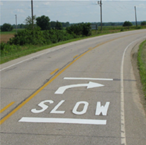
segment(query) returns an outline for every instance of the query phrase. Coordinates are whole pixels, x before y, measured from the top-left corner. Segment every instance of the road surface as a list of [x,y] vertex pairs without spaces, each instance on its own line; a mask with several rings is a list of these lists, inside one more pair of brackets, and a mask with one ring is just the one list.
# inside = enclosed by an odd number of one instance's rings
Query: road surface
[[133,68],[131,62],[131,51],[136,44],[146,39],[146,30],[139,30],[135,31],[132,31],[106,35],[82,40],[58,46],[35,53],[9,62],[2,65],[0,69],[1,77],[0,115],[1,121],[0,120],[1,145],[86,145],[146,145],[146,119],[139,97],[139,92],[136,85],[137,81],[134,75]]

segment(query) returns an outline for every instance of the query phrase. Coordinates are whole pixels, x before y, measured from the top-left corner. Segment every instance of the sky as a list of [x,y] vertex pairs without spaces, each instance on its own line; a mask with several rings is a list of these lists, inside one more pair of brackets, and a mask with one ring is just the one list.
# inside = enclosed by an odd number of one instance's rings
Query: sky
[[[97,0],[43,0],[39,1],[37,0],[33,0],[34,14],[37,17],[44,15],[49,17],[51,21],[55,21],[75,23],[86,22],[100,22],[100,7],[97,2]],[[136,6],[137,13],[137,17],[138,21],[146,21],[146,0],[102,0],[102,12],[103,22],[118,22],[131,21],[135,21],[135,13],[134,6]],[[1,25],[5,23],[15,24],[15,15],[17,15],[17,24],[21,24],[21,23],[25,24],[25,21],[26,17],[31,16],[31,0],[8,0],[10,1],[4,0],[0,0],[0,25]]]

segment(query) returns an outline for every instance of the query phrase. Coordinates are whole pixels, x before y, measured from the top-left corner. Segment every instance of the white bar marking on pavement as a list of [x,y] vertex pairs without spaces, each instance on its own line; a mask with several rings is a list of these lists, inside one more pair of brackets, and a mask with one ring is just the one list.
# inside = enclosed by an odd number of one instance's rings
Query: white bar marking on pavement
[[71,124],[83,124],[98,125],[106,125],[107,121],[105,120],[100,120],[84,119],[79,119],[63,118],[46,118],[30,117],[22,117],[19,121],[19,122],[23,122],[36,123],[62,123],[66,124],[64,123]]
[[72,77],[66,77],[63,79],[70,80],[96,80],[109,81],[113,81],[113,79],[109,78],[86,78]]

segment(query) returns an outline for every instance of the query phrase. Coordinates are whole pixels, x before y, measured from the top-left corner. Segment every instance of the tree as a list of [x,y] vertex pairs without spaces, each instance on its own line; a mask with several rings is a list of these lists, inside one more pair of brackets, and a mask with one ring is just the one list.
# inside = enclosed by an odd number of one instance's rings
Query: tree
[[55,21],[51,21],[50,24],[51,24],[51,28],[54,29],[55,29],[56,23]]
[[62,24],[62,23],[57,21],[55,27],[55,29],[60,30],[62,30],[63,29]]
[[91,34],[91,28],[90,23],[78,23],[80,24],[72,25],[71,26],[66,28],[66,29],[68,33],[77,35],[90,36]]
[[1,27],[1,31],[12,31],[13,30],[13,26],[12,25],[8,23],[4,23]]
[[111,23],[111,26],[115,26],[117,24],[115,23]]
[[123,27],[128,26],[132,26],[132,23],[128,21],[125,21],[123,25]]
[[[26,28],[27,29],[32,30],[32,17],[28,16],[25,20]],[[34,14],[33,19],[33,23],[35,27],[36,21],[36,16]]]
[[144,22],[141,22],[141,26],[142,26],[146,25],[146,21],[142,21]]
[[65,25],[65,27],[69,27],[70,23],[68,22],[66,22]]
[[50,28],[50,21],[49,17],[48,17],[44,15],[40,17],[37,17],[36,20],[37,27],[38,25],[41,29],[42,30],[49,30]]
[[20,27],[21,29],[24,28],[24,24],[20,24]]
[[61,22],[63,27],[68,27],[70,25],[69,22]]

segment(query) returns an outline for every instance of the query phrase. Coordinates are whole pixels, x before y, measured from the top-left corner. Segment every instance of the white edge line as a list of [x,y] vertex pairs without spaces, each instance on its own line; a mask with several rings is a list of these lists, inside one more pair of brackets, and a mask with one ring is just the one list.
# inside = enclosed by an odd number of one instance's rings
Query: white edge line
[[45,118],[29,117],[22,117],[19,121],[19,122],[23,122],[36,123],[61,123],[76,124],[83,124],[98,125],[106,125],[107,121],[105,120],[100,120],[84,119],[79,119],[63,118]]
[[[22,63],[29,60],[42,55],[49,53],[53,51],[56,51],[54,50],[50,50],[48,51],[35,56],[29,58],[14,64],[4,68],[0,70],[1,71],[2,71],[11,67]],[[33,52],[32,54],[34,54]]]
[[64,77],[64,79],[69,80],[98,80],[109,81],[113,81],[113,79],[107,78],[82,78],[68,77]]
[[137,41],[138,41],[143,38],[139,38],[141,39],[138,39],[130,43],[125,49],[123,53],[121,65],[121,145],[127,145],[126,140],[126,136],[125,121],[125,111],[124,106],[125,108],[124,101],[124,82],[123,84],[124,80],[123,81],[124,77],[124,60],[126,52],[130,45],[131,45]]

